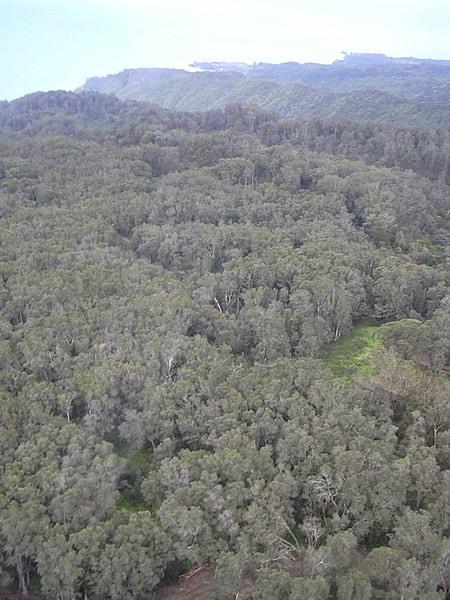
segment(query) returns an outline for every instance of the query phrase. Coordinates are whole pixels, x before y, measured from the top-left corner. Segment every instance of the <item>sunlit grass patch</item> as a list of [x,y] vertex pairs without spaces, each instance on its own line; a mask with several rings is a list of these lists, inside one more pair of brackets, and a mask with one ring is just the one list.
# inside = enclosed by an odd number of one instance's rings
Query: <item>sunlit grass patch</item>
[[381,342],[377,334],[378,325],[361,324],[356,326],[331,347],[325,359],[325,363],[336,377],[343,377],[347,378],[356,375],[366,375],[372,373],[375,367],[372,357],[373,352],[381,346]]

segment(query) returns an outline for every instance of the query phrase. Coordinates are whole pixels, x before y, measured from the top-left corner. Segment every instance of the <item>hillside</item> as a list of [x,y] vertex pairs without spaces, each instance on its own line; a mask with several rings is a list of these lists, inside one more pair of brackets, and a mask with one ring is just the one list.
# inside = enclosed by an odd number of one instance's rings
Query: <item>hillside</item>
[[195,111],[222,107],[231,102],[242,102],[277,111],[289,117],[334,117],[430,126],[447,125],[450,121],[449,103],[450,93],[450,62],[412,59],[390,59],[381,55],[350,55],[330,65],[287,63],[275,65],[261,63],[253,65],[218,63],[193,63],[198,72],[170,69],[130,69],[117,74],[89,79],[81,89],[115,94],[122,99],[132,99],[153,102],[170,109]]
[[[0,103],[0,404],[0,587],[38,593],[47,599],[146,600],[157,597],[263,600],[421,599],[444,600],[448,589],[450,378],[450,254],[449,131],[334,119],[292,120],[271,111],[236,104],[193,114],[92,92],[51,92]],[[227,80],[259,85],[232,71]],[[153,77],[163,85],[165,71]]]

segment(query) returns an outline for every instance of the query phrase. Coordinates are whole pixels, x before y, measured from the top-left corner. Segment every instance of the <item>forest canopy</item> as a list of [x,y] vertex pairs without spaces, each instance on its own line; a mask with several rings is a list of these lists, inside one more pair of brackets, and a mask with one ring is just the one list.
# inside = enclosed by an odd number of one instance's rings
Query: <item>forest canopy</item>
[[449,587],[450,268],[450,130],[331,119],[291,120],[269,111],[238,104],[199,113],[173,112],[156,106],[94,93],[49,92],[0,103],[0,403],[0,585],[38,591],[52,599],[145,599],[190,568],[206,565],[214,572],[216,599],[282,600],[287,599],[444,599]]
[[350,53],[330,64],[285,62],[280,64],[253,63],[197,62],[189,66],[191,70],[151,68],[128,69],[112,75],[89,78],[80,89],[116,95],[123,100],[135,100],[153,102],[170,109],[195,111],[222,108],[233,102],[250,103],[265,109],[275,110],[288,117],[319,118],[343,118],[355,120],[372,120],[396,124],[442,127],[448,126],[450,114],[448,109],[450,61],[408,58],[393,58],[380,54]]

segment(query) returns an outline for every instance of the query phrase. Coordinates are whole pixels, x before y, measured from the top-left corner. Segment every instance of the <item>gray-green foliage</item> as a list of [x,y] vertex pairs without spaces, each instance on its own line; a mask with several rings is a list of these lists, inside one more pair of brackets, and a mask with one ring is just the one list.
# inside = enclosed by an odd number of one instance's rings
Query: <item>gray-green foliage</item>
[[173,557],[169,538],[156,523],[148,511],[132,514],[122,511],[115,514],[111,520],[82,530],[70,538],[71,543],[77,548],[82,587],[88,596],[103,599],[141,599],[148,598],[160,580]]
[[[53,93],[33,96],[0,107],[0,213],[2,221],[0,252],[0,574],[26,591],[37,574],[48,598],[148,598],[168,573],[174,577],[186,566],[209,565],[216,570],[217,593],[232,598],[249,583],[255,598],[357,598],[440,597],[436,586],[446,586],[444,536],[448,534],[449,384],[443,368],[448,357],[448,228],[444,188],[419,174],[424,142],[436,162],[433,178],[439,178],[443,137],[410,132],[343,128],[342,124],[288,122],[272,114],[237,106],[201,115],[177,114],[101,96]],[[322,360],[331,344],[339,352],[339,341],[356,324],[374,318],[391,320],[380,328],[380,347],[367,352],[371,370],[336,379]],[[416,173],[389,168],[400,143],[417,150],[409,160]],[[371,165],[326,154],[338,138]],[[383,152],[376,159],[367,151],[373,134]],[[425,367],[420,372],[409,359],[412,355]],[[417,248],[438,247],[431,257]]]

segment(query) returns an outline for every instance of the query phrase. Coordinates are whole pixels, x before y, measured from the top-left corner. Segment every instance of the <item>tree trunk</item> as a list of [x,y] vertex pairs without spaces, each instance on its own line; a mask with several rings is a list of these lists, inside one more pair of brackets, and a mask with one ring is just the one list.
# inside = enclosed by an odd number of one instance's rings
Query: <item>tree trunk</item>
[[22,565],[20,561],[16,562],[16,569],[18,577],[20,588],[22,593],[27,594],[28,594],[28,589],[27,587]]

